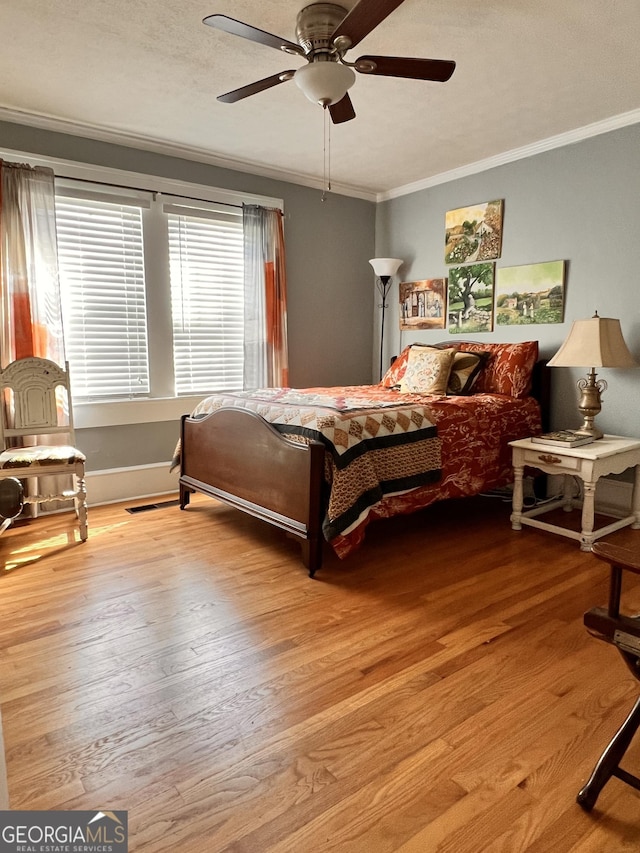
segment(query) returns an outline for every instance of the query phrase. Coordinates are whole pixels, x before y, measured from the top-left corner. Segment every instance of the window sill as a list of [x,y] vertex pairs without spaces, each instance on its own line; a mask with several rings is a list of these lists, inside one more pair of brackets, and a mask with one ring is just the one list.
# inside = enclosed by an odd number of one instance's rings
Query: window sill
[[122,425],[172,421],[179,421],[182,415],[191,412],[195,406],[207,395],[137,400],[74,403],[74,421],[76,429],[86,429]]

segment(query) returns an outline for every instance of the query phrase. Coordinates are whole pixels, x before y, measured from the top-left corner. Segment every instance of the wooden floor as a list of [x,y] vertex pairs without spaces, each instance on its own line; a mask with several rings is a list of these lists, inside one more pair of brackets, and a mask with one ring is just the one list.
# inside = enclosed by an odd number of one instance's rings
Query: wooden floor
[[[529,528],[515,533],[509,526],[509,506],[493,498],[441,504],[416,515],[370,526],[363,549],[343,563],[329,553],[315,581],[306,577],[295,540],[210,499],[196,496],[186,513],[172,505],[131,515],[120,505],[91,509],[89,542],[69,542],[74,527],[68,514],[9,529],[0,538],[0,688],[12,809],[127,809],[131,851],[279,853],[378,853],[567,851],[619,853],[640,849],[640,794],[615,778],[607,784],[592,814],[581,811],[574,798],[637,696],[638,688],[615,649],[589,636],[581,622],[584,610],[606,602],[607,568],[572,541]],[[624,762],[630,771],[640,771],[640,744],[633,744]],[[625,530],[608,538],[640,545],[640,532]],[[640,588],[630,586],[625,600],[640,610]]]

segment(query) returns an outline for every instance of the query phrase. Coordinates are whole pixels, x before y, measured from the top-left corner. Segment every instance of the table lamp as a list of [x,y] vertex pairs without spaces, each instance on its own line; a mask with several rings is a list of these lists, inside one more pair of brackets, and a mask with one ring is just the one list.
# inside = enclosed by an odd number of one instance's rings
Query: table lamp
[[595,417],[601,410],[601,395],[608,387],[606,380],[597,380],[595,367],[618,368],[626,368],[639,366],[624,342],[619,319],[601,318],[596,312],[592,318],[574,321],[568,336],[558,351],[547,364],[552,367],[586,367],[590,368],[587,378],[579,379],[577,386],[581,393],[578,408],[584,420],[577,433],[591,436],[595,439],[603,438],[603,434],[594,424]]

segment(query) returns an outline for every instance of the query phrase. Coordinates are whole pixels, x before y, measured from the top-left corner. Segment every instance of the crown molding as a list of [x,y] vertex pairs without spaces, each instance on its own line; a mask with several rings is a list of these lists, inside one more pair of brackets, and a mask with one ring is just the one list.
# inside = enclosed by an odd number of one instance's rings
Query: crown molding
[[420,191],[438,185],[446,183],[545,152],[550,150],[579,142],[589,138],[640,122],[640,108],[610,118],[515,149],[442,173],[424,179],[420,181],[377,194],[376,201],[381,202]]
[[[241,161],[221,155],[214,154],[210,151],[193,146],[187,146],[124,131],[117,131],[100,126],[80,123],[56,118],[49,116],[11,109],[0,106],[0,121],[29,126],[44,130],[76,136],[128,147],[206,164],[234,171],[238,171],[297,185],[323,190],[322,181],[305,174],[273,167],[247,160]],[[345,184],[337,184],[332,181],[331,193],[376,202],[376,192]]]
[[[267,166],[249,160],[240,161],[193,146],[188,146],[122,131],[60,119],[49,116],[0,107],[0,121],[25,125],[48,131],[72,135],[206,164],[234,171],[238,171],[297,185],[323,190],[322,182],[305,174]],[[451,170],[431,176],[416,182],[378,193],[355,186],[332,183],[331,193],[376,202],[386,201],[476,174],[490,169],[575,143],[624,127],[640,123],[640,109],[636,109],[515,149]]]

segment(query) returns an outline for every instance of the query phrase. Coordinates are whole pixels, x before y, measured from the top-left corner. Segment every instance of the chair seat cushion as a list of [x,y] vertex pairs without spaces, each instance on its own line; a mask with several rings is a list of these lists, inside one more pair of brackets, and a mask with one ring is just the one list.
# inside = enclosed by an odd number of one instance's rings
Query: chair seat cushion
[[38,445],[29,447],[11,448],[0,453],[0,469],[22,468],[32,466],[40,466],[68,464],[73,464],[86,461],[85,455],[77,449],[69,445],[51,446]]

